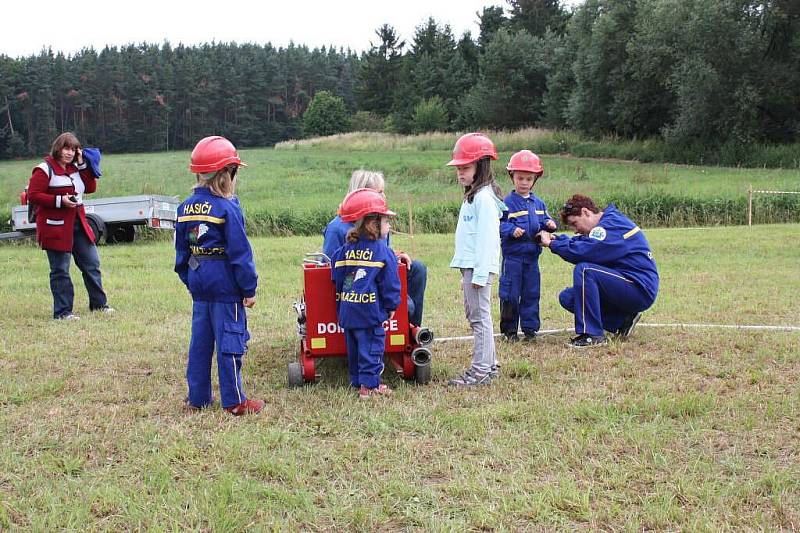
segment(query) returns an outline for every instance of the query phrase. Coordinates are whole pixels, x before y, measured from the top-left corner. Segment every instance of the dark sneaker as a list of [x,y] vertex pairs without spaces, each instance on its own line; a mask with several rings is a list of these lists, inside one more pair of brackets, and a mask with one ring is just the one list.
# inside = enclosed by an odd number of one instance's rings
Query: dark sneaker
[[79,320],[80,318],[79,316],[71,312],[62,315],[58,317],[55,318],[58,320],[65,320],[70,321]]
[[503,340],[510,343],[515,343],[519,341],[519,336],[515,333],[503,333]]
[[525,332],[523,337],[522,340],[524,342],[535,342],[535,341],[537,337],[537,333],[535,332]]
[[261,400],[248,399],[243,402],[234,406],[225,408],[225,411],[235,416],[239,416],[247,414],[255,414],[260,412],[265,407],[265,402]]
[[495,364],[490,367],[489,375],[492,380],[498,378],[500,374],[500,366],[499,364]]
[[575,337],[570,341],[569,346],[575,348],[583,348],[599,346],[605,345],[608,343],[608,339],[604,335],[600,336],[593,336],[586,334],[582,334]]
[[641,318],[643,313],[640,312],[633,315],[631,315],[625,320],[621,326],[616,332],[616,336],[620,339],[624,340],[631,336],[633,332],[635,327]]
[[106,314],[113,314],[117,311],[115,309],[107,305],[100,308],[93,310],[94,311],[100,312]]
[[491,373],[482,374],[478,373],[471,369],[469,369],[461,375],[449,380],[448,384],[452,386],[461,387],[480,385],[487,385],[491,383],[492,378]]

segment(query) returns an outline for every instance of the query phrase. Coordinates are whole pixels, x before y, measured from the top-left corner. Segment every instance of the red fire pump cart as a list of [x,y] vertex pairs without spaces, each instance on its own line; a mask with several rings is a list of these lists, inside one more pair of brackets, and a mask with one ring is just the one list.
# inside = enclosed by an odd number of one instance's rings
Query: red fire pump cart
[[[288,363],[288,383],[291,388],[314,382],[319,376],[316,370],[317,359],[347,356],[344,334],[338,324],[335,297],[335,286],[331,278],[331,267],[324,254],[306,254],[303,264],[304,292],[301,301],[293,304],[298,316],[298,333],[301,337],[298,361]],[[404,379],[412,379],[421,384],[429,383],[431,375],[431,353],[429,346],[433,340],[433,333],[428,329],[410,325],[408,321],[406,266],[400,262],[398,269],[401,285],[401,303],[392,319],[383,323],[386,333],[385,356],[388,361]]]

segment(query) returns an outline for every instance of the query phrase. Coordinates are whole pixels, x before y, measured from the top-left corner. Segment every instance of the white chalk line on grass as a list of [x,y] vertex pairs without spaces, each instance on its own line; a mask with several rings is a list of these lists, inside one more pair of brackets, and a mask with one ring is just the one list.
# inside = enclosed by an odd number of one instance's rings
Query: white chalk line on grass
[[[800,326],[749,325],[725,324],[699,324],[677,323],[639,323],[636,327],[652,327],[675,328],[694,328],[756,330],[775,331],[800,331]],[[433,342],[439,342],[465,340],[470,340],[474,338],[473,336],[461,336],[457,337],[435,337]],[[541,330],[536,334],[541,335],[546,335],[560,333],[574,332],[574,328],[563,328],[559,329]],[[502,335],[501,333],[496,333],[492,336],[497,337]]]

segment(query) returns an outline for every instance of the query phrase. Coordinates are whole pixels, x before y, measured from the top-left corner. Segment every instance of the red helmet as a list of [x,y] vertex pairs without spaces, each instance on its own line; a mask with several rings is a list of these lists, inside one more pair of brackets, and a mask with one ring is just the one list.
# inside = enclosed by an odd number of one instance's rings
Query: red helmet
[[239,166],[246,166],[239,157],[235,147],[230,141],[223,137],[219,136],[210,136],[200,140],[193,149],[191,156],[191,163],[189,167],[190,171],[196,173],[207,173],[214,172],[232,164]]
[[377,214],[389,216],[396,216],[394,212],[389,210],[384,195],[370,188],[363,188],[350,192],[344,199],[338,210],[338,213],[343,221],[348,222],[353,222],[361,218],[370,214]]
[[469,133],[460,137],[454,146],[452,159],[446,166],[459,166],[469,164],[487,156],[494,160],[498,159],[496,148],[490,139],[481,133]]
[[516,171],[525,171],[537,174],[542,173],[544,169],[540,159],[538,156],[529,150],[522,150],[512,155],[506,169],[511,172]]

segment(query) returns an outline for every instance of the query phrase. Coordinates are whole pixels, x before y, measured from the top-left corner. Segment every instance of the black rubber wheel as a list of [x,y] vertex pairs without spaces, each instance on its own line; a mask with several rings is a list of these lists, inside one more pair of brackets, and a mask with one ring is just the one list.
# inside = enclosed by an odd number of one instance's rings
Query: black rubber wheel
[[107,232],[106,242],[109,243],[133,242],[135,238],[135,229],[133,225],[108,225]]
[[304,383],[302,368],[299,362],[293,362],[288,364],[287,368],[288,372],[288,381],[289,387],[293,388],[302,386]]
[[423,385],[429,383],[431,379],[431,365],[427,365],[423,366],[415,366],[415,374],[414,378],[417,383]]
[[98,245],[100,244],[102,239],[106,236],[106,232],[107,232],[105,223],[99,217],[88,215],[87,218],[87,222],[92,231],[95,236],[95,244]]

